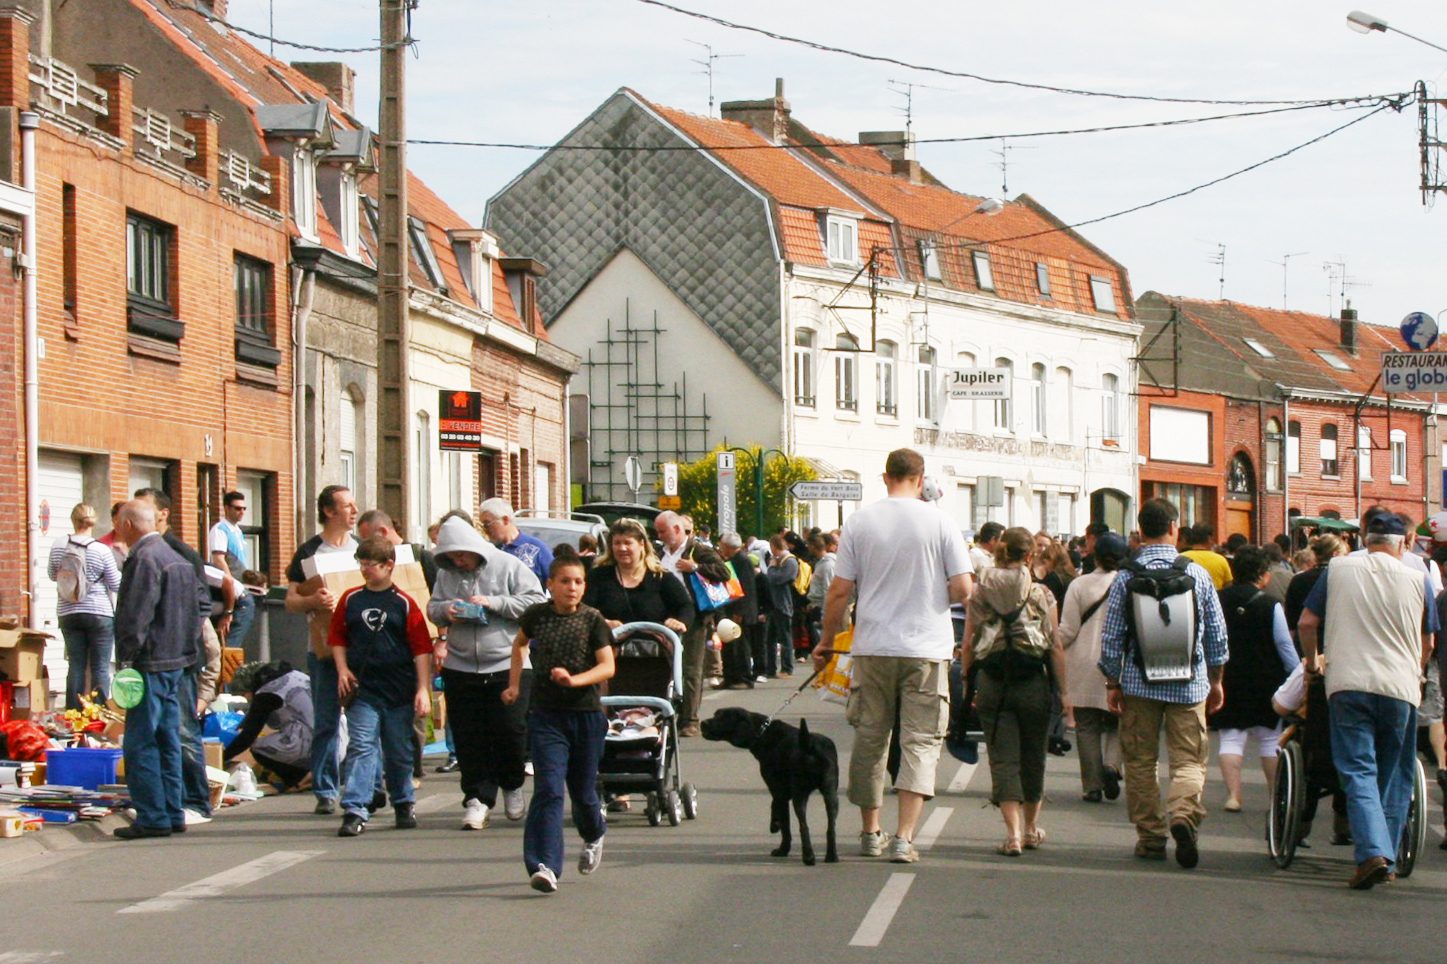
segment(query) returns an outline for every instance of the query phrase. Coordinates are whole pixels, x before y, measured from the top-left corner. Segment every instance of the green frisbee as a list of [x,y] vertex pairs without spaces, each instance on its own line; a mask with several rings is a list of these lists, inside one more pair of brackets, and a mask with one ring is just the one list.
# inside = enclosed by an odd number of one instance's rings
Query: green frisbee
[[126,668],[119,671],[112,680],[112,689],[111,696],[117,705],[127,710],[136,707],[142,700],[145,693],[145,681],[140,672],[133,668]]

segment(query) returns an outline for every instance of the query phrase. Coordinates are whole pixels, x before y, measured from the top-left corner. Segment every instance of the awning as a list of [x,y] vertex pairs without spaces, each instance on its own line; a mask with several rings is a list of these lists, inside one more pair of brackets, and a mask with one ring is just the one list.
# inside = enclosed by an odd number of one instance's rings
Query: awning
[[1291,528],[1314,528],[1328,531],[1357,532],[1359,528],[1358,524],[1352,521],[1328,517],[1315,517],[1297,516],[1291,520]]
[[802,461],[811,467],[819,480],[846,480],[857,481],[857,474],[849,472],[822,458],[801,455],[791,457],[797,461]]

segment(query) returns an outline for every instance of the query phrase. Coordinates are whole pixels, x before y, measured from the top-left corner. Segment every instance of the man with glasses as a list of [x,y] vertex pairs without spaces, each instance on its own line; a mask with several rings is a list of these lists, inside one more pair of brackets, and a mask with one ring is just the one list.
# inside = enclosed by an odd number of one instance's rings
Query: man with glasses
[[537,577],[540,584],[546,586],[549,568],[553,560],[552,552],[544,543],[532,536],[522,533],[513,522],[515,513],[512,505],[502,498],[490,498],[479,505],[479,524],[490,541],[499,548],[523,562]]
[[[246,496],[238,491],[229,491],[223,497],[223,515],[211,528],[207,541],[211,564],[239,581],[246,570],[251,568],[245,537],[240,525],[248,509]],[[227,639],[233,646],[243,646],[256,615],[255,600],[249,591],[242,591],[235,602]]]
[[[687,534],[686,517],[672,511],[664,511],[655,518],[654,529],[662,545],[660,560],[663,568],[683,583],[693,598],[688,576],[696,572],[703,578],[714,583],[728,582],[729,574],[726,566],[715,550],[699,544]],[[683,634],[684,691],[683,704],[679,715],[680,737],[699,736],[698,714],[701,702],[707,641],[712,634],[714,621],[712,613],[700,613],[692,627]]]

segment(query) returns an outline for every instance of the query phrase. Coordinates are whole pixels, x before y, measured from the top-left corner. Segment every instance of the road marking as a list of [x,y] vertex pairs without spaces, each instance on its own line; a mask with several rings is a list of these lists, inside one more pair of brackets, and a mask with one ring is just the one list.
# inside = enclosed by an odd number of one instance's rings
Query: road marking
[[436,812],[456,802],[456,797],[448,793],[438,793],[426,797],[416,802],[413,813],[424,814]]
[[968,786],[977,768],[977,764],[962,763],[959,769],[948,785],[947,792],[962,793]]
[[323,851],[279,851],[123,909],[119,913],[146,913],[165,912],[182,909],[194,902],[218,897],[229,891],[267,877],[325,852]]
[[943,830],[946,823],[954,811],[950,807],[938,807],[933,810],[923,826],[916,835],[914,843],[917,850],[922,852],[930,850]]
[[0,954],[0,964],[29,964],[56,959],[64,956],[64,952],[58,951],[13,951]]
[[910,888],[915,877],[914,873],[892,873],[849,942],[850,946],[873,947],[878,946]]

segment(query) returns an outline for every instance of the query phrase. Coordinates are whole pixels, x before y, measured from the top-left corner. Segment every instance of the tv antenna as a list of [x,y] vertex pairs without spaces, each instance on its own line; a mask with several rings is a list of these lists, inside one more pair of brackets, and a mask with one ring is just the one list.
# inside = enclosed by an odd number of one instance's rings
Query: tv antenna
[[906,119],[906,140],[912,131],[912,114],[913,94],[915,89],[922,89],[942,91],[952,90],[953,88],[940,87],[909,81],[900,81],[892,79],[887,79],[887,85],[893,91],[904,98],[904,106],[895,108],[896,112],[903,113]]
[[1370,283],[1362,281],[1348,274],[1346,261],[1339,255],[1338,260],[1325,262],[1322,266],[1327,278],[1328,317],[1337,317],[1338,298],[1342,308],[1349,307],[1347,288],[1370,287]]
[[714,82],[714,65],[717,60],[728,58],[737,58],[745,56],[741,54],[724,54],[716,53],[711,45],[701,42],[685,39],[685,41],[696,46],[703,48],[705,55],[701,58],[690,58],[690,61],[704,68],[699,73],[707,74],[708,84],[708,116],[712,117],[715,102],[713,80]]
[[1281,267],[1283,271],[1283,310],[1288,310],[1288,277],[1289,263],[1292,258],[1303,256],[1310,252],[1295,252],[1284,254],[1281,261],[1268,261]]
[[1218,243],[1216,253],[1207,257],[1208,262],[1218,265],[1219,269],[1218,284],[1218,300],[1224,300],[1224,290],[1227,255],[1227,247],[1225,243]]
[[1009,152],[1020,150],[1032,150],[1037,148],[1030,146],[1011,144],[1002,138],[999,149],[992,149],[991,153],[999,159],[996,165],[1001,170],[1002,184],[1001,198],[1007,198],[1009,194],[1008,183],[1008,156]]

